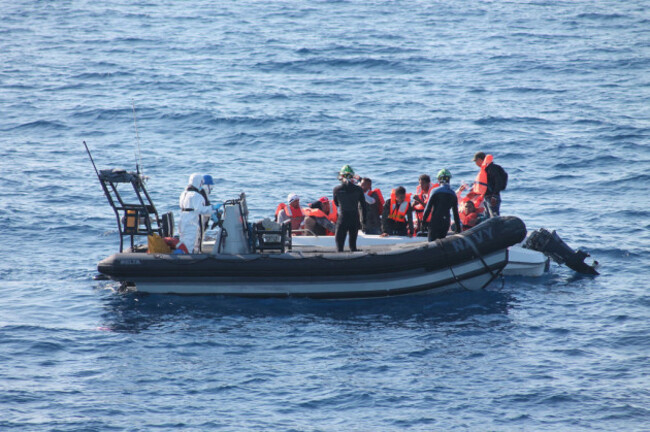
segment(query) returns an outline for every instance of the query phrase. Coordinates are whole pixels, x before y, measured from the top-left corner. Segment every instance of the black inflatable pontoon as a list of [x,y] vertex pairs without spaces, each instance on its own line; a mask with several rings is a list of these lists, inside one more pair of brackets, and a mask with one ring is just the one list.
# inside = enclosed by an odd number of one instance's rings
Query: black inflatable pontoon
[[136,253],[117,253],[98,263],[98,271],[116,281],[132,284],[141,292],[186,294],[213,294],[260,297],[365,298],[467,289],[472,290],[482,289],[498,276],[508,261],[508,247],[520,242],[525,238],[526,230],[524,223],[516,217],[498,217],[489,220],[468,231],[433,242],[412,243],[403,245],[367,247],[362,252],[346,253],[315,251],[238,255],[210,254],[175,255]]

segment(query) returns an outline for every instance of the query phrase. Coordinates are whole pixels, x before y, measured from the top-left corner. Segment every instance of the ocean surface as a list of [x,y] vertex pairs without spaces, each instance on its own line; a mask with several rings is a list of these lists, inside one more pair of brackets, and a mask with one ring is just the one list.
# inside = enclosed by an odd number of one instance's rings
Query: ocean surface
[[[402,431],[650,431],[650,1],[457,1],[110,1],[16,1],[1,1],[0,14],[0,327],[0,431]],[[506,278],[477,293],[362,301],[271,300],[119,294],[115,283],[93,281],[97,261],[118,250],[117,226],[81,142],[86,140],[100,168],[134,168],[137,151],[132,106],[136,109],[142,166],[159,211],[177,211],[178,198],[191,172],[210,173],[218,181],[212,200],[229,200],[245,190],[253,218],[268,217],[289,192],[299,193],[304,203],[332,193],[339,167],[349,164],[387,194],[398,184],[413,192],[419,175],[449,168],[454,187],[475,177],[474,151],[487,151],[510,173],[501,213],[520,216],[530,228],[556,229],[571,246],[589,251],[601,264],[599,277],[583,277],[555,264],[542,278]]]

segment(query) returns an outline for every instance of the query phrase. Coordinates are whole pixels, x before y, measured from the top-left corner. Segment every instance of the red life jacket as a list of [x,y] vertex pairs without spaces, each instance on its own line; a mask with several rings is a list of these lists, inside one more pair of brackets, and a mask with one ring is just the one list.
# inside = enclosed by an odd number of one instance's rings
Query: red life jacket
[[484,196],[487,191],[488,183],[486,168],[493,162],[493,155],[487,155],[484,160],[477,175],[473,186],[471,191],[482,196]]
[[411,194],[410,193],[406,194],[404,201],[398,206],[395,205],[396,201],[396,193],[394,188],[391,193],[391,205],[389,214],[388,218],[398,222],[405,222],[408,210],[409,210]]
[[[385,202],[385,201],[381,192],[380,189],[377,188],[368,192],[368,195],[372,197],[379,202],[379,206],[377,208],[379,215],[380,216],[381,216]],[[375,195],[374,197],[372,196]]]

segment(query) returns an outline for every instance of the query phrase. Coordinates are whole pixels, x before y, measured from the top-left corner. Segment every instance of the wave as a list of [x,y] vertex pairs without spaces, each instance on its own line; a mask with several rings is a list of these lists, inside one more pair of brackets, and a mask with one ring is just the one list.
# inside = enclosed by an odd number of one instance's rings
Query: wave
[[511,87],[507,88],[504,88],[500,91],[508,91],[518,93],[536,93],[545,94],[566,93],[568,90],[558,89],[550,89],[530,87]]
[[67,130],[71,128],[65,124],[57,121],[38,120],[36,121],[30,122],[6,129],[7,130],[20,130],[33,129],[56,130]]
[[474,124],[481,125],[486,125],[507,123],[524,124],[530,123],[539,124],[551,124],[552,122],[548,120],[542,118],[536,117],[517,117],[519,116],[512,117],[488,116],[474,121]]
[[160,115],[159,118],[163,120],[186,121],[192,121],[196,127],[205,127],[198,125],[202,124],[215,126],[228,125],[234,126],[238,125],[261,126],[281,122],[295,122],[296,118],[289,116],[262,116],[258,117],[250,116],[215,116],[209,112],[197,111],[184,113],[168,113]]
[[307,48],[303,47],[299,48],[294,51],[296,54],[303,55],[323,56],[327,54],[350,55],[386,54],[404,54],[420,52],[420,49],[397,46],[362,44],[352,46],[336,44],[322,48]]
[[610,14],[596,13],[583,13],[574,17],[577,19],[600,20],[613,20],[627,18],[629,17],[626,15],[615,13]]
[[[77,111],[73,113],[72,117],[77,118],[91,118],[95,120],[111,120],[122,117],[128,118],[132,118],[133,113],[131,107],[127,108],[107,109],[95,109],[84,111]],[[138,108],[138,114],[141,114],[141,110]]]
[[119,71],[117,72],[87,72],[72,76],[72,80],[78,79],[82,80],[83,79],[102,79],[118,77],[124,77],[133,76],[135,73],[124,71]]
[[599,126],[597,125],[602,125],[606,124],[602,121],[594,119],[580,119],[572,121],[572,124],[577,125],[594,125]]
[[255,63],[255,67],[266,72],[288,72],[311,73],[321,73],[329,68],[336,69],[357,69],[370,70],[379,69],[387,71],[400,72],[404,73],[408,72],[412,72],[412,68],[407,67],[401,61],[370,58],[330,58],[318,57],[310,59],[280,62],[276,61],[262,62]]

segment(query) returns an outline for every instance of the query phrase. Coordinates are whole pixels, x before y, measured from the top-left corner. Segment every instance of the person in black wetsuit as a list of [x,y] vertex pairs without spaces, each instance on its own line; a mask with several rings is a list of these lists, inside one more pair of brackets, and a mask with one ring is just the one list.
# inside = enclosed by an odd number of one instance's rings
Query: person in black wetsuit
[[[333,193],[333,200],[338,209],[338,216],[335,237],[338,252],[343,252],[346,237],[349,232],[349,246],[351,251],[357,251],[356,242],[361,222],[365,223],[367,214],[367,209],[363,190],[352,182],[354,175],[354,171],[349,165],[345,165],[340,169],[339,178],[342,183],[334,188]],[[362,212],[362,216],[361,221],[359,215],[359,207]]]
[[461,225],[458,210],[458,200],[455,192],[450,188],[449,183],[452,174],[446,169],[442,169],[438,174],[438,180],[440,187],[436,188],[430,196],[423,214],[423,220],[427,220],[429,213],[433,214],[429,223],[428,236],[428,241],[445,238],[449,230],[450,224],[450,211],[453,212],[456,230],[456,234],[461,232]]

